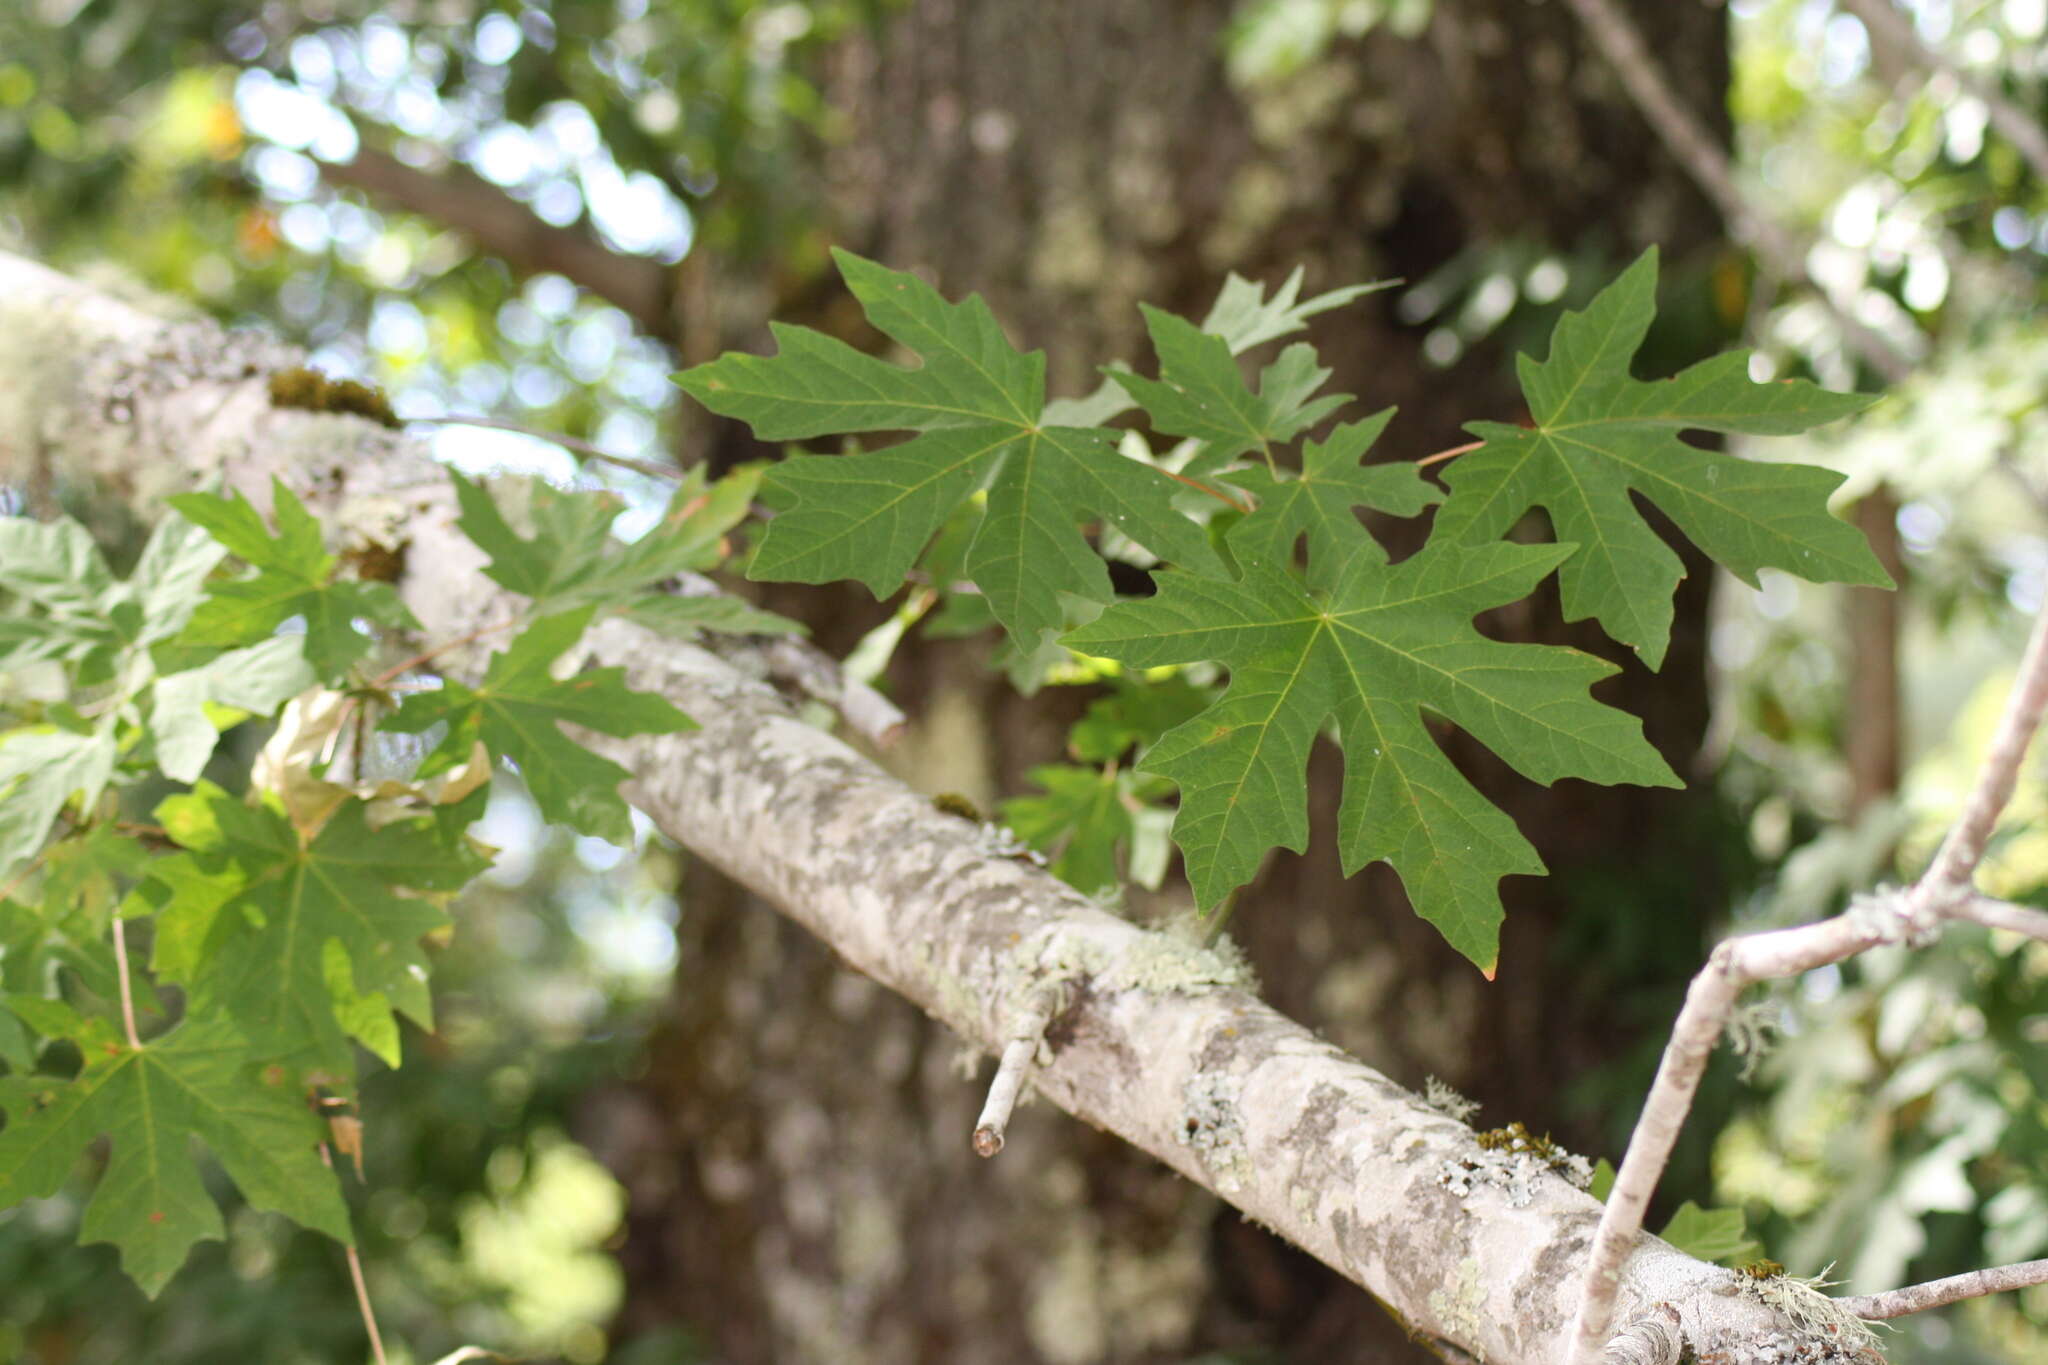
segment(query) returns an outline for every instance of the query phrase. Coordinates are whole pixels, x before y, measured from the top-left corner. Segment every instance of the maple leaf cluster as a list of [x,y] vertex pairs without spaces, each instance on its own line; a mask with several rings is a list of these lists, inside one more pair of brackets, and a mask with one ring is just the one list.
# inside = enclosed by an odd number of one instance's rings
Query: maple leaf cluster
[[[700,472],[684,480],[656,528],[627,545],[612,537],[616,498],[512,485],[524,536],[482,486],[456,478],[461,527],[490,558],[486,573],[529,601],[520,632],[495,652],[475,686],[448,679],[390,704],[389,688],[408,661],[371,676],[361,670],[383,630],[418,627],[388,584],[344,576],[316,521],[282,483],[273,483],[271,525],[243,495],[178,495],[127,580],[117,578],[78,523],[0,519],[0,696],[19,722],[0,736],[0,1207],[57,1192],[91,1142],[106,1138],[110,1156],[81,1224],[82,1240],[114,1242],[132,1279],[153,1295],[221,1222],[189,1138],[199,1138],[250,1202],[349,1242],[348,1213],[320,1143],[335,1140],[320,1111],[352,1094],[357,1044],[398,1067],[402,1017],[432,1028],[428,943],[450,928],[446,902],[491,860],[466,831],[484,810],[491,759],[515,762],[544,817],[592,836],[631,838],[619,767],[569,738],[563,722],[618,736],[686,729],[692,722],[663,698],[628,690],[619,668],[555,672],[600,609],[686,639],[705,629],[787,634],[796,624],[729,598],[687,597],[665,589],[726,557],[728,532],[749,510],[759,473],[743,469],[711,485]],[[347,779],[325,757],[351,713],[380,717],[382,734],[431,737],[402,778]],[[245,801],[202,778],[223,730],[283,712],[258,768],[270,781]],[[146,842],[118,818],[117,789],[161,775],[192,786],[157,803]],[[118,924],[150,921],[149,971],[127,961]],[[73,1047],[83,1063],[69,1074],[46,1066],[52,1044]],[[182,988],[182,1010],[167,1011],[155,983]]]
[[[964,579],[1020,657],[1070,651],[1137,669],[1220,664],[1229,685],[1199,712],[1147,737],[1137,767],[1179,787],[1173,830],[1199,905],[1212,908],[1253,877],[1272,848],[1306,849],[1305,762],[1318,735],[1333,734],[1346,760],[1338,845],[1347,874],[1379,860],[1396,869],[1416,910],[1489,976],[1496,966],[1502,876],[1543,871],[1537,851],[1446,759],[1424,716],[1449,719],[1532,780],[1678,785],[1632,716],[1593,700],[1588,689],[1615,667],[1569,648],[1488,641],[1472,625],[1477,614],[1524,597],[1555,571],[1567,619],[1592,618],[1654,668],[1664,659],[1681,563],[1630,501],[1644,496],[1715,560],[1751,585],[1765,566],[1817,581],[1890,582],[1859,533],[1826,510],[1841,476],[1818,468],[1752,461],[1685,443],[1680,432],[1790,434],[1856,412],[1872,399],[1803,383],[1753,384],[1744,352],[1718,356],[1656,383],[1628,373],[1653,315],[1657,265],[1654,249],[1555,331],[1548,360],[1520,360],[1530,425],[1470,424],[1480,444],[1448,466],[1441,489],[1413,465],[1366,462],[1392,410],[1338,423],[1288,461],[1284,450],[1345,408],[1310,345],[1290,343],[1248,384],[1237,357],[1365,288],[1298,302],[1299,274],[1271,299],[1235,277],[1203,326],[1145,307],[1157,377],[1113,365],[1088,399],[1045,402],[1043,354],[1017,352],[978,295],[952,304],[922,280],[837,251],[838,265],[872,325],[918,359],[910,369],[804,328],[775,327],[776,355],[730,354],[682,374],[680,384],[712,411],[746,420],[767,441],[910,432],[906,439],[840,454],[795,453],[769,471],[762,495],[777,509],[749,569],[754,577],[812,582],[852,578],[882,597],[923,562],[930,582]],[[1010,807],[1088,889],[1115,879],[1114,849],[1143,801],[1111,757],[1101,769],[1051,764],[1037,775],[1047,794]],[[1357,513],[1414,516],[1437,505],[1426,547],[1395,565]],[[1134,545],[1155,574],[1156,595],[1116,602],[1099,547]],[[1137,405],[1151,431],[1179,440],[1165,457],[1103,424]],[[1535,508],[1548,513],[1556,544],[1520,545],[1504,539]]]

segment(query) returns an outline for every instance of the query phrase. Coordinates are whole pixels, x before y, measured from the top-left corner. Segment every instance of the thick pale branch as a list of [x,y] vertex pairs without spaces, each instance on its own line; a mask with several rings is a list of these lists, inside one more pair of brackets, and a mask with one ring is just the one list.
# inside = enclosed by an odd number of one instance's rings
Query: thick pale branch
[[[902,736],[907,718],[888,698],[867,684],[848,676],[839,661],[803,638],[777,637],[754,643],[752,651],[769,676],[789,683],[810,698],[836,710],[847,724],[882,750],[891,746]],[[680,575],[680,591],[687,596],[725,596],[715,581],[693,572]]]
[[582,231],[551,225],[499,187],[464,167],[454,165],[438,173],[419,169],[364,144],[350,163],[320,162],[321,174],[329,183],[358,190],[393,207],[418,215],[462,234],[520,274],[557,273],[622,309],[647,335],[674,342],[673,270],[657,261],[612,250]]
[[[1552,1365],[1562,1354],[1584,1252],[1600,1206],[1548,1170],[1500,1185],[1475,1176],[1484,1154],[1468,1129],[1258,1001],[1230,956],[1114,918],[1037,867],[1003,856],[988,830],[941,811],[834,738],[798,720],[773,688],[709,653],[609,620],[588,636],[593,661],[623,666],[635,686],[664,694],[701,724],[694,733],[591,742],[630,767],[626,792],[663,830],[824,938],[849,965],[916,1003],[986,1052],[1004,1049],[1037,999],[1063,1001],[1031,1084],[1058,1106],[1141,1147],[1378,1295],[1449,1356],[1506,1365]],[[267,507],[270,476],[282,476],[328,526],[340,549],[370,541],[406,551],[401,593],[432,639],[451,639],[511,616],[519,604],[480,575],[481,554],[455,531],[453,490],[420,444],[356,418],[271,409],[262,374],[299,356],[261,338],[228,338],[207,323],[167,325],[23,260],[0,254],[0,482],[52,476],[117,489],[137,508],[220,477]],[[1680,1349],[1743,1355],[1817,1339],[1736,1287],[1736,1276],[1646,1238],[1620,1273],[1623,1334],[1633,1365],[1675,1365]],[[487,644],[437,657],[454,676],[475,676]]]

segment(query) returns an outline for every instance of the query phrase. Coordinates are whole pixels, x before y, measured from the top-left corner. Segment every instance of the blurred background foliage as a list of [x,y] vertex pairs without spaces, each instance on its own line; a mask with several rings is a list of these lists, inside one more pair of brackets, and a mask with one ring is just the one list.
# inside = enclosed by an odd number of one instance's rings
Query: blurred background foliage
[[[621,456],[665,460],[691,439],[666,376],[693,353],[652,300],[687,294],[705,262],[738,263],[767,290],[760,311],[801,294],[826,263],[813,154],[838,134],[816,72],[837,38],[891,22],[888,0],[335,0],[258,4],[211,0],[5,0],[0,5],[0,242],[143,299],[167,297],[302,341],[322,368],[384,383],[405,417],[490,416],[586,438]],[[1730,110],[1744,189],[1809,241],[1809,281],[1783,279],[1730,252],[1698,299],[1757,348],[1756,373],[1870,383],[1811,286],[1915,359],[1916,374],[1865,421],[1748,453],[1834,466],[1851,476],[1844,501],[1886,486],[1907,578],[1900,655],[1903,748],[1897,789],[1866,800],[1848,772],[1843,594],[1768,573],[1760,592],[1725,584],[1715,606],[1715,735],[1694,776],[1718,784],[1743,821],[1746,899],[1728,909],[1730,928],[1761,927],[1836,912],[1858,888],[1913,876],[1958,804],[2048,580],[2048,188],[1990,121],[1984,89],[2036,117],[2048,106],[2048,0],[1907,0],[1896,8],[1937,64],[1828,0],[1730,0]],[[514,785],[494,802],[488,835],[506,851],[440,960],[442,1030],[410,1042],[415,1064],[365,1084],[370,1139],[357,1207],[370,1278],[397,1359],[426,1361],[465,1342],[571,1362],[689,1361],[698,1351],[680,1331],[610,1350],[622,1190],[567,1134],[582,1098],[646,1064],[643,1042],[674,965],[674,855],[651,838],[629,853],[543,831]],[[1728,1114],[1694,1198],[1740,1204],[1772,1257],[1863,1291],[2048,1252],[2048,946],[1960,932],[1926,953],[1884,953],[1783,986],[1769,1001],[1781,1040],[1746,1086],[1716,1066]],[[0,1356],[23,1364],[359,1359],[361,1331],[333,1248],[245,1209],[153,1305],[115,1274],[110,1250],[72,1246],[79,1207],[69,1196],[0,1214]],[[1586,297],[1614,267],[1611,244],[1501,240],[1477,244],[1400,293],[1394,309],[1444,368],[1481,346],[1538,350],[1559,308]],[[1425,42],[1430,0],[1243,0],[1219,58],[1245,97],[1285,86],[1345,42],[1378,28]],[[529,210],[526,228],[577,234],[623,264],[605,292],[473,245],[449,215],[402,211],[337,169],[474,177]],[[2048,1289],[1910,1320],[1893,1341],[1902,1360],[2048,1359]],[[2048,793],[2033,763],[1985,878],[1996,894],[2048,906]],[[453,464],[590,479],[560,447],[514,433],[442,426],[434,440]],[[1617,1152],[1645,1072],[1590,1077],[1573,1102],[1609,1114]],[[1581,935],[1585,951],[1654,926],[1600,924]]]

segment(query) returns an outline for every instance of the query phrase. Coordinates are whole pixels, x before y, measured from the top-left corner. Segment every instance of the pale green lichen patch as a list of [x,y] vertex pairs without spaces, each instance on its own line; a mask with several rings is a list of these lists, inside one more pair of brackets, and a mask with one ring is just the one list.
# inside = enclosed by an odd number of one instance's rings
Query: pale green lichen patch
[[1222,934],[1207,944],[1194,939],[1187,921],[1173,920],[1161,929],[1143,932],[1138,943],[1124,953],[1099,983],[1105,989],[1135,989],[1157,993],[1193,993],[1205,990],[1233,988],[1257,991],[1256,977],[1237,943]]
[[1466,1343],[1474,1341],[1480,1333],[1484,1292],[1480,1277],[1480,1266],[1476,1258],[1466,1257],[1459,1262],[1455,1278],[1447,1287],[1433,1290],[1428,1297],[1428,1307],[1445,1335],[1455,1340]]
[[1194,1151],[1219,1192],[1227,1194],[1238,1191],[1253,1174],[1239,1105],[1242,1089],[1242,1077],[1204,1070],[1189,1078],[1182,1090],[1182,1114],[1176,1130],[1176,1140]]
[[981,1008],[980,995],[967,983],[941,965],[928,944],[919,944],[914,951],[915,964],[920,976],[931,984],[940,1016],[951,1024],[978,1018]]
[[1098,992],[1135,990],[1158,994],[1192,994],[1219,989],[1257,990],[1256,978],[1238,946],[1225,937],[1207,944],[1191,940],[1176,921],[1164,929],[1117,935],[1130,943],[1119,951],[1100,936],[1057,923],[1021,941],[1004,954],[996,965],[1005,1018],[1022,1018],[1039,1002],[1050,998],[1054,1014],[1067,1007],[1074,988],[1085,982]]

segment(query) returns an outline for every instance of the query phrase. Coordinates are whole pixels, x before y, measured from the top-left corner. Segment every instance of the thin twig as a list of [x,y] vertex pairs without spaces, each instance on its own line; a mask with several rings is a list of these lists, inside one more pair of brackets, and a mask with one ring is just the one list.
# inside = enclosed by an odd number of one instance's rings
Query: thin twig
[[612,454],[589,442],[563,434],[531,427],[507,420],[470,416],[431,416],[402,418],[407,424],[460,425],[512,432],[551,443],[589,459],[632,471],[654,479],[675,482],[681,479],[682,471],[674,467]]
[[1422,458],[1415,462],[1417,468],[1427,467],[1479,449],[1484,445],[1485,441],[1475,441],[1437,452]]
[[367,1331],[376,1365],[388,1365],[373,1307],[368,1292],[358,1252],[353,1245],[344,1245],[345,1256],[355,1290],[359,1308]]
[[2048,705],[2048,604],[2038,616],[2014,686],[1961,815],[1923,876],[1907,890],[1865,900],[1835,918],[1797,927],[1730,938],[1718,946],[1689,989],[1588,1252],[1586,1279],[1569,1346],[1571,1365],[1597,1365],[1604,1357],[1621,1270],[1638,1241],[1642,1218],[1686,1118],[1709,1057],[1742,990],[1758,981],[1790,976],[1841,960],[1886,942],[1924,942],[1948,920],[2031,922],[2017,908],[1970,895],[1968,889],[1994,825],[2012,795],[2021,761]]
[[[344,1252],[354,1288],[360,1313],[367,1332],[376,1365],[389,1365],[373,1305],[368,1292],[359,1256],[353,1244],[344,1244]],[[328,1145],[324,1142],[317,1145],[323,1163],[331,1170],[334,1165]]]
[[1989,928],[2014,932],[2048,943],[2048,911],[1982,896],[1975,896],[1958,905],[1953,912],[1955,917]]
[[972,1137],[975,1152],[986,1159],[1002,1151],[1007,1122],[1037,1057],[1037,1050],[1058,1002],[1053,991],[1041,988],[1013,1024]]
[[1940,50],[1922,41],[1914,26],[1887,0],[1843,0],[1843,6],[1864,23],[1872,38],[1908,53],[1923,65],[1949,76],[1964,93],[1984,105],[1989,123],[2017,149],[2040,181],[2048,182],[2048,133],[2038,121]]
[[127,1041],[131,1049],[140,1050],[142,1046],[138,1032],[132,994],[129,964],[125,941],[124,922],[118,912],[112,918],[113,948],[116,962],[120,1002]]
[[[1173,471],[1161,469],[1159,472],[1180,483],[1222,501],[1228,506],[1246,515],[1250,515],[1253,509],[1249,504],[1236,499],[1214,487]],[[1268,459],[1269,467],[1272,462],[1269,454]]]
[[385,670],[372,680],[371,687],[384,688],[407,671],[426,663],[450,650],[502,631],[520,623],[520,618],[515,618],[484,626],[437,644]]
[[2048,703],[2048,605],[2038,614],[2011,693],[1961,816],[1943,842],[1923,881],[1934,878],[1943,890],[1964,888],[1975,870],[1998,817],[2013,795],[2022,761]]
[[2000,1267],[1988,1268],[1873,1295],[1838,1297],[1836,1305],[1857,1317],[1869,1320],[1886,1320],[1932,1309],[1967,1299],[2048,1283],[2048,1258]]
[[1013,1039],[1006,1044],[972,1137],[973,1148],[978,1155],[988,1159],[999,1153],[1004,1146],[1006,1126],[1035,1058],[1039,1039],[1034,1036]]
[[761,643],[759,653],[773,676],[789,680],[813,699],[837,710],[851,727],[885,750],[899,740],[907,726],[907,716],[886,697],[868,684],[847,676],[839,661],[807,641],[779,635]]
[[1898,383],[1912,374],[1913,364],[1890,340],[1868,327],[1840,306],[1807,268],[1805,245],[1769,215],[1759,210],[1737,184],[1731,161],[1701,120],[1683,104],[1634,25],[1610,0],[1567,0],[1591,39],[1607,59],[1633,101],[1676,158],[1716,206],[1732,229],[1752,242],[1761,257],[1779,274],[1808,283],[1851,348],[1889,383]]

